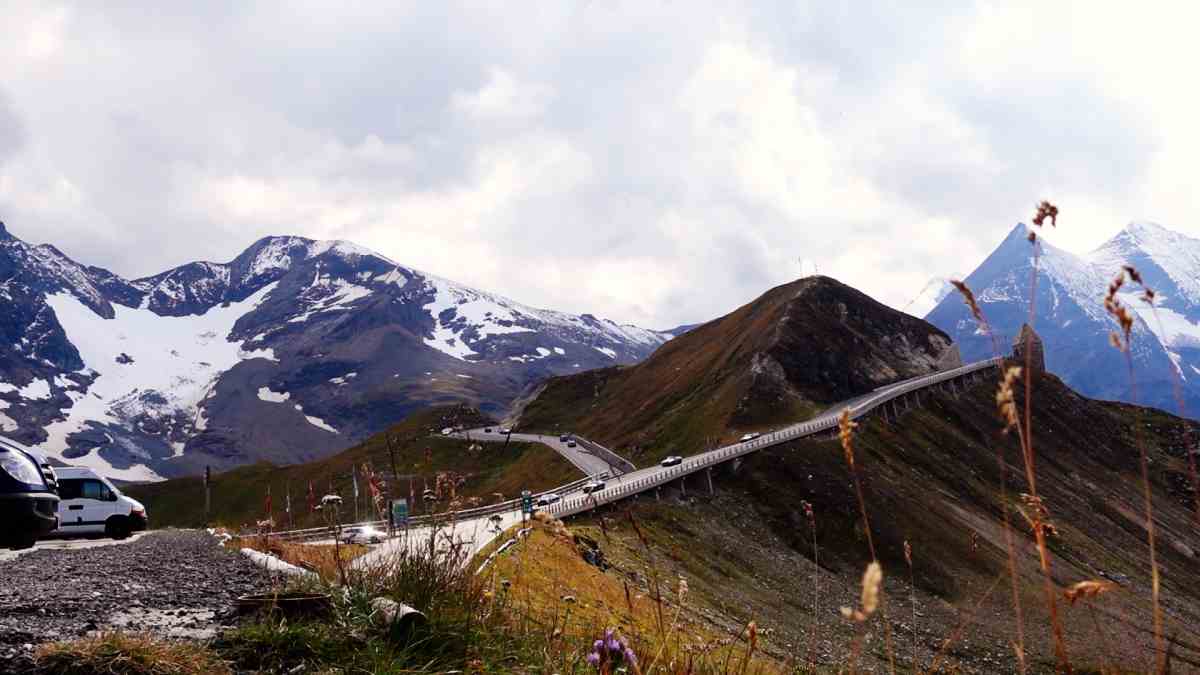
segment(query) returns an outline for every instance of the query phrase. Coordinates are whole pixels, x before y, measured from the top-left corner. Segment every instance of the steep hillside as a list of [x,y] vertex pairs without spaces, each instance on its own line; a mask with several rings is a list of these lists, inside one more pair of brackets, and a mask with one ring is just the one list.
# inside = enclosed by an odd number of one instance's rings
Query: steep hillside
[[[491,421],[476,410],[454,406],[444,406],[421,411],[359,444],[324,460],[286,466],[257,463],[214,475],[212,486],[212,514],[208,522],[237,527],[264,519],[267,490],[271,490],[274,516],[279,530],[290,525],[284,507],[290,489],[295,527],[323,525],[319,514],[308,511],[307,490],[312,482],[317,499],[330,492],[343,496],[347,514],[353,514],[353,466],[358,473],[361,514],[366,518],[369,491],[361,470],[365,462],[386,479],[392,475],[388,437],[396,444],[396,469],[400,475],[396,497],[409,497],[410,481],[418,503],[412,514],[422,513],[421,495],[425,487],[438,487],[438,475],[453,476],[460,509],[478,503],[493,503],[498,492],[511,499],[523,489],[540,490],[579,479],[578,471],[554,451],[540,444],[476,444],[440,437],[439,430],[449,425],[477,426]],[[128,486],[125,491],[145,503],[154,527],[196,527],[205,524],[203,480],[198,476]],[[445,489],[435,508],[445,510],[453,498]]]
[[[988,381],[960,394],[930,392],[923,407],[905,414],[896,425],[870,418],[856,431],[855,450],[873,537],[885,573],[886,605],[897,662],[907,672],[914,646],[925,669],[959,625],[966,621],[962,634],[946,651],[944,665],[980,673],[1016,672],[1011,642],[1016,634],[1002,514],[1007,509],[1015,534],[1027,652],[1033,672],[1054,672],[1054,655],[1036,550],[1018,494],[1028,491],[1016,439],[1001,435],[994,400],[996,382]],[[661,499],[625,503],[599,527],[599,516],[580,516],[566,524],[595,538],[618,579],[630,575],[648,585],[651,572],[668,582],[682,576],[703,602],[718,602],[725,615],[685,612],[711,630],[736,631],[753,619],[765,638],[763,650],[781,661],[806,662],[810,649],[822,667],[846,669],[860,630],[840,616],[839,607],[857,605],[863,569],[871,559],[851,476],[840,444],[832,440],[800,442],[751,455],[738,469],[726,464],[716,477],[716,495],[709,495],[702,478],[690,480],[685,498],[674,485]],[[1152,652],[1149,569],[1135,434],[1142,427],[1151,461],[1167,634],[1172,637],[1174,666],[1183,673],[1200,666],[1200,588],[1193,582],[1200,569],[1200,529],[1191,522],[1193,502],[1185,462],[1185,436],[1200,426],[1158,411],[1085,399],[1048,374],[1035,386],[1033,422],[1039,489],[1057,534],[1050,539],[1055,586],[1073,665],[1083,671],[1147,672]],[[1093,602],[1071,605],[1061,594],[1073,582],[1112,579],[1116,587]],[[881,613],[866,628],[871,637],[862,651],[868,668],[887,672]],[[911,605],[904,541],[911,544],[917,606]],[[1008,501],[1000,500],[997,452],[1007,460]],[[813,567],[814,544],[804,502],[814,510],[818,566]],[[639,524],[640,534],[632,531],[626,509]]]
[[611,446],[619,447],[636,462],[672,453],[691,454],[716,441],[759,427],[804,419],[822,407],[864,393],[884,384],[933,372],[942,358],[953,359],[948,337],[925,322],[889,308],[828,277],[812,276],[774,289],[724,317],[695,328],[665,344],[647,360],[634,366],[603,369],[551,379],[522,413],[521,424],[526,429],[571,430]]
[[135,480],[194,474],[206,464],[224,468],[260,461],[282,464],[314,460],[355,444],[416,410],[462,400],[493,414],[503,413],[531,384],[549,376],[641,360],[672,335],[583,315],[536,309],[412,269],[351,243],[288,237],[264,237],[228,263],[195,262],[143,279],[127,281],[102,269],[80,265],[50,245],[30,245],[0,228],[0,432],[72,464],[89,465],[112,477]]

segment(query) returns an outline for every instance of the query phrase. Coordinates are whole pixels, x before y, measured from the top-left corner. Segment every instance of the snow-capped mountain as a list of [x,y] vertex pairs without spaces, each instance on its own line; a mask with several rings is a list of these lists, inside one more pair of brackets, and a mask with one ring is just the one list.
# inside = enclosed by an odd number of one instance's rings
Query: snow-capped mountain
[[115,478],[140,480],[194,473],[207,463],[219,469],[262,459],[279,463],[305,461],[330,454],[392,424],[416,408],[463,399],[499,413],[530,386],[546,376],[641,360],[673,335],[593,317],[536,309],[409,268],[354,244],[289,237],[265,237],[229,263],[194,262],[145,279],[125,280],[103,269],[79,265],[50,245],[31,245],[11,235],[0,222],[0,432],[70,463],[95,467]]
[[948,277],[933,277],[925,286],[919,294],[902,307],[901,311],[918,318],[923,318],[948,295],[955,291]]
[[[1192,416],[1200,411],[1200,242],[1146,223],[1133,223],[1093,252],[1081,257],[1039,240],[1035,328],[1045,343],[1047,367],[1085,395],[1102,399],[1132,401],[1128,370],[1123,355],[1108,344],[1108,335],[1117,325],[1105,312],[1103,301],[1109,281],[1127,264],[1135,266],[1158,295],[1157,312],[1162,328],[1149,305],[1139,298],[1139,289],[1128,284],[1120,299],[1137,314],[1132,342],[1139,403],[1176,411],[1171,370],[1181,375],[1186,406]],[[996,344],[1003,353],[1028,317],[1033,250],[1026,226],[1020,223],[997,248],[966,280],[998,338]],[[994,342],[982,333],[958,293],[949,294],[926,315],[927,320],[948,333],[958,343],[965,361],[993,355]]]

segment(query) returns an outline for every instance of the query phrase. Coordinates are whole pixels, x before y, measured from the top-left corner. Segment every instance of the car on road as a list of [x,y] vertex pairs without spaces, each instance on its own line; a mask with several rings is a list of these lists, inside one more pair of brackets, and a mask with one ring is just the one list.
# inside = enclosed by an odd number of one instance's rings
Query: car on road
[[143,504],[125,495],[107,479],[87,467],[61,467],[57,471],[60,501],[58,505],[58,528],[53,533],[57,535],[100,534],[115,539],[124,539],[134,532],[146,529],[148,524],[146,509]]
[[745,434],[740,438],[740,442],[745,442],[753,440],[761,436],[761,433],[757,432],[754,432]]
[[566,441],[566,445],[571,448],[578,447],[576,442],[573,438]]
[[484,430],[485,433],[492,433],[493,430],[492,427],[486,427]]
[[541,495],[535,500],[535,505],[541,507],[556,503],[561,501],[561,496],[553,492],[549,492]]
[[660,461],[660,465],[664,467],[676,466],[682,463],[683,459],[681,456],[669,456]]
[[570,440],[572,440],[572,438],[570,434],[561,434],[559,437],[559,441],[564,443]]
[[499,433],[505,435],[509,435],[512,433],[512,429],[508,427],[504,427],[499,429]]
[[57,507],[60,500],[55,491],[55,480],[53,471],[41,456],[20,444],[0,437],[0,525],[0,548],[23,549],[32,547],[38,538],[44,536],[58,526]]
[[349,544],[377,544],[382,542],[386,539],[387,533],[369,525],[363,526],[354,526],[342,529],[342,543]]
[[591,494],[605,489],[606,485],[603,481],[597,480],[586,484],[582,487],[582,491],[586,494]]

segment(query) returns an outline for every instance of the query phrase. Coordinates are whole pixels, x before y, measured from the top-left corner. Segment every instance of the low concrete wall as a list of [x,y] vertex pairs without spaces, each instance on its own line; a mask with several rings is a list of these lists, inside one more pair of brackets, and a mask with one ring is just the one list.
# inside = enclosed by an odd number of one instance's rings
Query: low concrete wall
[[575,437],[576,442],[591,453],[603,459],[620,473],[628,473],[637,469],[633,463],[625,459],[608,449],[594,442],[579,437]]

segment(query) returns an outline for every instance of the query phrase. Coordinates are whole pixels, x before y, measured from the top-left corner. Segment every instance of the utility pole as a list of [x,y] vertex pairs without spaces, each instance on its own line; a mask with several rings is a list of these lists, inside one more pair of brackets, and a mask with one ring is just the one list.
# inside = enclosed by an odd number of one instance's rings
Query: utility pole
[[389,501],[388,499],[389,513],[388,517],[389,529],[389,537],[395,535],[395,528],[394,519],[392,516],[393,508],[392,503],[394,502],[396,493],[396,484],[399,479],[396,456],[396,439],[390,434],[385,437],[388,450],[393,479],[388,482]]
[[211,469],[209,465],[205,465],[204,482],[205,501],[204,503],[205,523],[208,524],[210,519],[211,509]]

